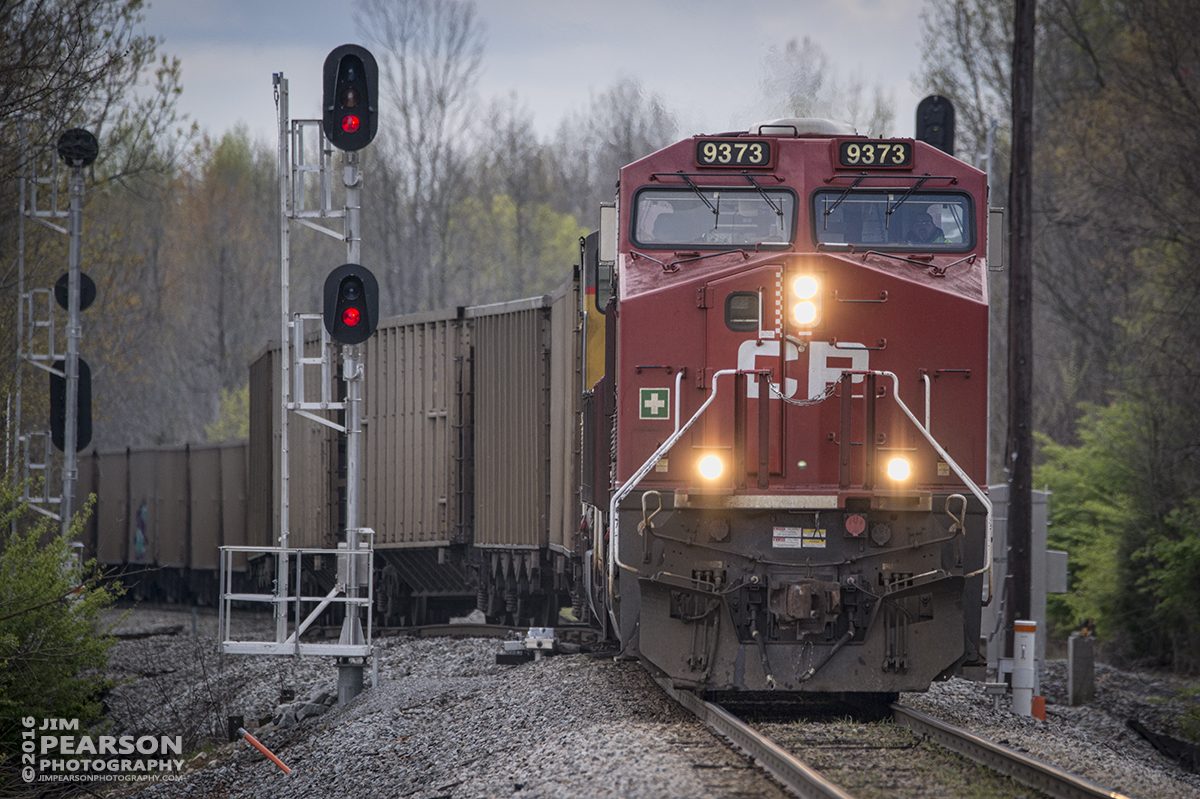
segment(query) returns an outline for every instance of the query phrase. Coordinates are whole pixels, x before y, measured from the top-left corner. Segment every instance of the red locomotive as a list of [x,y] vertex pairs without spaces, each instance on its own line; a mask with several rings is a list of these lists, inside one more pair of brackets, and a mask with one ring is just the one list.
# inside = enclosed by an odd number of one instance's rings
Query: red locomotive
[[589,252],[592,277],[612,260],[613,296],[588,307],[589,341],[604,327],[607,360],[597,365],[599,346],[588,347],[588,379],[599,376],[585,410],[583,499],[592,545],[589,580],[592,609],[615,631],[626,653],[639,655],[680,684],[704,689],[887,693],[923,689],[978,657],[980,603],[988,592],[985,547],[991,533],[986,495],[988,323],[986,271],[987,187],[984,173],[920,141],[869,139],[825,120],[780,120],[743,132],[688,138],[621,169],[617,206]]

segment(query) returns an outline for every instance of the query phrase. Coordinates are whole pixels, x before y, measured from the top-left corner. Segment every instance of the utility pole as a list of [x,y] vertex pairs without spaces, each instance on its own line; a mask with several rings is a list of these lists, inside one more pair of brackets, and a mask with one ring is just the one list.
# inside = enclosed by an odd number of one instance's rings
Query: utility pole
[[[1013,87],[1013,127],[1011,203],[1011,259],[1009,325],[1009,442],[1010,491],[1008,513],[1009,575],[1005,599],[1007,606],[1006,629],[1012,630],[1014,623],[1031,618],[1032,463],[1033,449],[1032,418],[1033,351],[1032,340],[1032,176],[1034,57],[1036,0],[1016,0],[1012,79]],[[1014,672],[1014,695],[1017,688],[1017,676]]]

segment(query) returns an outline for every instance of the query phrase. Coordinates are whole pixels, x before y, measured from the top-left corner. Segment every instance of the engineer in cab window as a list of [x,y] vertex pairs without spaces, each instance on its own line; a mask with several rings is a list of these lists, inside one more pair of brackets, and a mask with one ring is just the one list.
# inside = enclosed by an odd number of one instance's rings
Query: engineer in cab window
[[948,243],[943,230],[935,225],[929,213],[920,213],[914,218],[911,227],[910,240],[914,243],[923,244],[941,244]]
[[644,203],[638,218],[638,240],[648,243],[656,242],[664,240],[662,233],[663,224],[658,224],[658,231],[655,223],[666,222],[659,217],[673,215],[673,209],[669,202],[661,201],[648,203]]

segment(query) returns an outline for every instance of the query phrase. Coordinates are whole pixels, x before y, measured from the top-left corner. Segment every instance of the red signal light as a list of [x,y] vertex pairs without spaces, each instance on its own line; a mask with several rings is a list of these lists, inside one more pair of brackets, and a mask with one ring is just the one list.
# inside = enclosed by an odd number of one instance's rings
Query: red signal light
[[347,263],[336,268],[326,278],[323,290],[323,326],[333,340],[341,344],[354,345],[363,343],[375,333],[379,316],[378,283],[370,270],[358,264]]
[[360,118],[356,115],[351,114],[343,117],[341,124],[343,131],[347,133],[353,133],[359,130],[361,123]]

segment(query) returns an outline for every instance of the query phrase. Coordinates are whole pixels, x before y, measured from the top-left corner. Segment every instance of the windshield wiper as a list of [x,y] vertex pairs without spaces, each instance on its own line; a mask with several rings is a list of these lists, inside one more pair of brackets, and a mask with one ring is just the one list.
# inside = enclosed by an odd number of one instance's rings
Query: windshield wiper
[[825,209],[824,214],[824,229],[828,230],[828,218],[832,213],[846,198],[851,192],[855,188],[867,177],[867,173],[863,173],[848,187],[847,187],[833,204]]
[[890,202],[885,214],[885,229],[890,221],[890,216],[918,189],[931,177],[930,173],[926,173],[912,185],[897,201],[895,206],[891,206]]
[[783,211],[781,207],[777,206],[773,200],[749,172],[743,169],[742,174],[754,187],[757,191],[775,212],[779,217],[783,218]]
[[694,182],[681,170],[676,173],[681,177],[694,192],[714,214],[715,216],[719,216],[718,208],[714,206]]

